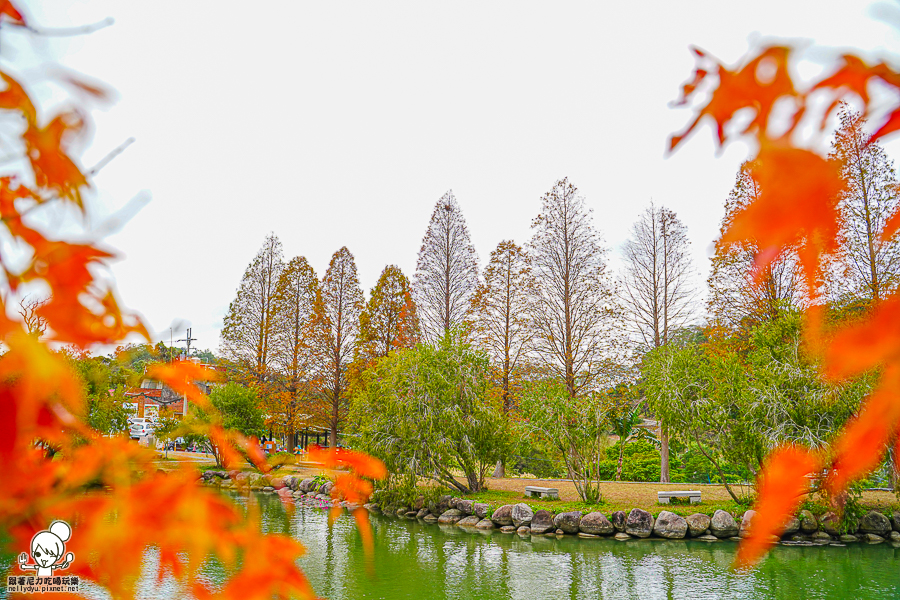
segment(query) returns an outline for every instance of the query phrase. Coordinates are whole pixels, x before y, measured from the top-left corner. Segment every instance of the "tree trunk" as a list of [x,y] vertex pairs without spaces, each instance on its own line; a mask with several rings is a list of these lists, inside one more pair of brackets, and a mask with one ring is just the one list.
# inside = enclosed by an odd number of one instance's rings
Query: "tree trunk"
[[505,478],[506,474],[505,473],[505,465],[503,460],[499,460],[496,465],[495,469],[492,475],[493,478]]
[[661,453],[661,466],[660,483],[670,483],[669,452],[669,436],[666,425],[660,420],[660,431]]
[[469,491],[472,492],[477,492],[481,490],[481,485],[479,479],[478,473],[472,471],[466,473],[466,477]]
[[624,453],[624,444],[623,440],[620,440],[620,450],[618,459],[616,475],[615,480],[617,481],[621,481]]

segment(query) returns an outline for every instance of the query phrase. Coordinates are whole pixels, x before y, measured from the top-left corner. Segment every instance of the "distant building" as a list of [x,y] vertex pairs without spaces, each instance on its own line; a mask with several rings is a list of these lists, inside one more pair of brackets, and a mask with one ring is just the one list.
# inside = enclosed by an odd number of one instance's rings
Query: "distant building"
[[[162,410],[167,409],[169,414],[178,418],[184,418],[188,403],[185,398],[160,382],[152,379],[143,379],[139,387],[128,388],[125,393],[125,399],[134,415],[138,417],[158,416]],[[194,382],[206,394],[210,393],[211,386],[209,382]],[[225,371],[224,367],[206,365],[224,375]]]

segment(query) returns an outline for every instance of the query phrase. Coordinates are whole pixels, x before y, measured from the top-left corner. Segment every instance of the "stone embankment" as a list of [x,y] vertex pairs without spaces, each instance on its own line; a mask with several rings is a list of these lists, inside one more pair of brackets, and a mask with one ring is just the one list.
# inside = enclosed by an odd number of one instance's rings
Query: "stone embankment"
[[[422,497],[412,506],[381,506],[369,503],[364,506],[370,513],[459,527],[515,533],[521,536],[535,535],[556,536],[571,535],[586,539],[603,538],[626,540],[649,538],[678,539],[693,539],[705,541],[738,540],[746,536],[755,511],[749,510],[738,516],[719,509],[711,516],[699,513],[684,517],[664,510],[655,517],[647,511],[635,507],[628,513],[617,511],[607,515],[599,511],[584,513],[577,511],[555,513],[545,510],[535,511],[525,503],[501,506],[494,509],[488,504],[446,495],[429,503]],[[805,509],[789,521],[780,539],[781,543],[789,545],[842,544],[856,542],[877,543],[888,542],[900,547],[900,512],[895,512],[890,518],[874,510],[863,516],[855,527],[841,527],[839,518],[833,511],[817,516]],[[360,507],[349,503],[336,501],[330,495],[332,488],[331,482],[288,476],[275,478],[249,473],[236,473],[233,478],[226,471],[205,471],[203,480],[226,488],[243,486],[292,498],[305,504],[321,507],[338,505],[352,510]]]

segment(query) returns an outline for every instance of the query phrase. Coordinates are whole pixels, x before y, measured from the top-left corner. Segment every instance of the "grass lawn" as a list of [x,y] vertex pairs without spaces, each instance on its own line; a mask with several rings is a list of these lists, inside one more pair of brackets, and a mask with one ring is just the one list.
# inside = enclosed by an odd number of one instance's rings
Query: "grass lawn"
[[[607,514],[620,510],[627,512],[634,508],[644,509],[656,516],[664,509],[685,516],[699,512],[712,515],[718,508],[736,514],[742,514],[748,507],[735,503],[722,485],[681,483],[668,484],[637,482],[605,482],[600,484],[601,502],[595,505],[584,504],[579,498],[572,482],[563,480],[545,480],[514,478],[487,478],[486,483],[488,490],[465,497],[489,504],[495,508],[505,504],[526,503],[536,510],[545,509],[555,513],[571,511],[581,511],[585,513],[598,510]],[[890,514],[900,510],[900,502],[892,492],[868,491],[863,493],[862,505]],[[688,504],[686,499],[666,505],[657,503],[657,492],[666,490],[701,490],[702,502],[698,504]],[[157,462],[157,466],[164,469],[172,468],[173,459],[194,461],[199,470],[215,468],[212,457],[185,453],[170,453],[170,460]],[[272,476],[294,474],[304,477],[314,477],[320,474],[327,474],[321,468],[304,463],[287,465],[273,471]],[[526,497],[523,488],[530,485],[559,489],[560,500],[548,500]],[[823,512],[824,506],[812,509],[817,513]],[[448,492],[460,498],[459,492]],[[248,466],[245,470],[255,470]]]
[[[556,513],[570,511],[590,512],[598,510],[607,514],[620,510],[627,512],[634,508],[644,509],[656,516],[664,509],[685,516],[698,512],[711,515],[718,509],[740,514],[748,508],[734,502],[723,486],[704,484],[672,484],[625,482],[614,482],[600,483],[601,504],[589,505],[579,500],[573,484],[568,481],[548,481],[513,479],[488,479],[486,483],[489,489],[466,497],[498,507],[502,505],[523,502],[537,509],[545,509]],[[888,512],[900,510],[900,502],[892,492],[868,491],[863,493],[862,504],[868,507]],[[698,504],[679,503],[661,504],[657,503],[657,492],[667,490],[701,490],[702,502]],[[526,485],[558,488],[560,493],[560,500],[548,500],[526,497],[523,490]]]

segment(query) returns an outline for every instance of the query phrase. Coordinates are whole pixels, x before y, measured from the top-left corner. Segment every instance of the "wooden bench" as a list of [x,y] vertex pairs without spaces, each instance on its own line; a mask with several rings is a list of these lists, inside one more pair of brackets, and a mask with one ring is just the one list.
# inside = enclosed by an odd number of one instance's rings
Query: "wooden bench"
[[661,504],[669,504],[670,498],[689,498],[691,503],[701,503],[701,491],[658,491],[658,502]]
[[533,497],[536,495],[542,498],[546,498],[559,499],[558,489],[554,488],[549,488],[534,486],[525,486],[525,496]]

